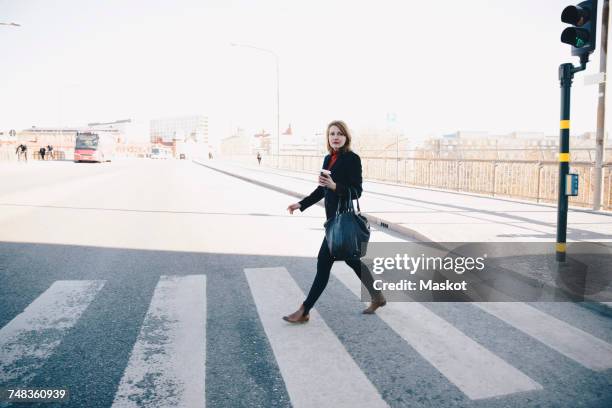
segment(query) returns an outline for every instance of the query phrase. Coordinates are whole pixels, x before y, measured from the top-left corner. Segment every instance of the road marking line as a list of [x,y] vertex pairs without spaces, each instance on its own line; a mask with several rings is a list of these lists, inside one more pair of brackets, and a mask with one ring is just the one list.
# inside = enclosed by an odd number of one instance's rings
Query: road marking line
[[34,377],[37,369],[41,367],[69,330],[73,327],[99,291],[104,285],[104,281],[78,280],[61,280],[55,282],[20,313],[0,330],[0,383],[5,383],[17,379],[21,384],[25,384]]
[[[488,398],[520,392],[543,389],[541,385],[488,350],[418,302],[388,302],[386,306],[377,312],[378,316],[452,383],[472,400]],[[343,264],[338,263],[333,267],[334,275],[357,296],[361,298],[361,284],[352,270]]]
[[161,276],[155,290],[148,310],[116,394],[112,407],[165,406],[192,407],[205,407],[206,319],[207,315],[206,302],[206,275],[189,275],[187,276]]
[[612,345],[584,331],[570,325],[525,303],[513,302],[477,302],[473,304],[541,342],[569,358],[594,371],[601,371],[612,368]]
[[295,310],[305,296],[288,272],[283,266],[274,268],[256,268],[244,270],[263,326],[275,356],[293,406],[298,407],[317,407],[328,406],[332,400],[334,407],[354,407],[358,406],[377,407],[388,407],[378,392],[316,310],[310,310],[310,323],[293,325],[281,319],[282,315]]

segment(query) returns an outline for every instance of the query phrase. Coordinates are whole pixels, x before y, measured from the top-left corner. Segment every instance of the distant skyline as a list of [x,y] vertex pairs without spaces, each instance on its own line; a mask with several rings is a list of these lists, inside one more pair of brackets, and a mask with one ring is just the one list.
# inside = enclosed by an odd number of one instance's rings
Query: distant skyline
[[[463,2],[363,1],[167,1],[20,0],[0,0],[0,22],[18,22],[22,27],[0,26],[0,50],[3,56],[0,73],[0,130],[105,122],[129,118],[142,123],[158,118],[199,114],[208,116],[211,140],[228,136],[238,125],[249,133],[263,129],[276,132],[276,74],[273,56],[247,48],[229,46],[234,42],[273,50],[280,58],[280,131],[291,123],[295,134],[319,134],[331,119],[344,119],[353,130],[367,127],[386,128],[388,117],[395,117],[394,125],[415,140],[468,129],[503,134],[516,131],[558,134],[559,108],[558,64],[578,61],[558,38],[564,26],[559,17],[564,6],[577,2],[553,0],[526,1],[472,0]],[[584,77],[599,72],[599,52],[593,53],[587,71],[575,76],[572,100],[572,134],[595,130],[597,87],[583,85]]]

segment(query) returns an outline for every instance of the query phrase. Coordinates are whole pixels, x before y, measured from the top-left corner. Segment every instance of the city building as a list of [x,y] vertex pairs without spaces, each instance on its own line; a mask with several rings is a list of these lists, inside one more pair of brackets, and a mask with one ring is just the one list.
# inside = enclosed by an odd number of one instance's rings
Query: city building
[[53,127],[40,127],[32,126],[31,128],[22,130],[16,132],[16,144],[25,144],[30,152],[38,151],[39,148],[49,145],[53,146],[57,155],[64,155],[68,158],[72,158],[74,151],[76,136],[77,132],[82,128],[74,127],[57,128]]
[[170,144],[175,141],[201,143],[209,146],[209,140],[208,117],[200,115],[192,115],[190,116],[185,116],[168,118],[156,119],[150,121],[150,142],[156,144]]
[[250,155],[255,150],[257,150],[256,142],[257,142],[255,138],[246,134],[243,129],[239,128],[231,135],[221,141],[221,154],[225,156],[242,155]]
[[[530,160],[551,161],[555,160],[559,149],[559,135],[547,135],[541,132],[513,132],[503,135],[496,135],[485,132],[459,131],[454,133],[428,139],[418,146],[414,157],[425,158],[458,159],[514,160]],[[591,131],[581,135],[570,135],[570,146],[573,161],[593,161],[595,148],[594,135]]]
[[[258,152],[267,156],[275,156],[277,153],[277,140],[275,135],[263,129],[248,137],[244,129],[238,128],[232,135],[226,138],[221,141],[221,153],[226,156],[237,155],[253,155]],[[281,133],[280,145],[278,148],[281,155],[314,155],[321,154],[325,149],[324,137],[320,134],[307,137],[302,135],[298,130],[297,134],[290,123],[284,132]]]
[[93,131],[111,132],[117,135],[119,143],[130,144],[141,144],[149,141],[148,129],[147,128],[147,123],[141,121],[139,122],[132,119],[124,119],[111,122],[100,122],[90,123],[87,125],[87,129]]
[[256,150],[260,151],[267,154],[276,154],[276,138],[271,137],[271,134],[262,129],[262,131],[254,135],[254,137],[257,141],[256,146]]
[[40,147],[52,145],[57,156],[70,160],[73,156],[77,132],[92,132],[112,134],[117,142],[117,155],[127,157],[144,157],[150,151],[150,145],[146,129],[139,123],[131,119],[125,119],[109,122],[96,122],[81,126],[55,127],[39,127],[35,126],[25,129],[0,135],[0,143],[5,151],[9,151],[21,143],[25,144],[30,152],[38,151]]

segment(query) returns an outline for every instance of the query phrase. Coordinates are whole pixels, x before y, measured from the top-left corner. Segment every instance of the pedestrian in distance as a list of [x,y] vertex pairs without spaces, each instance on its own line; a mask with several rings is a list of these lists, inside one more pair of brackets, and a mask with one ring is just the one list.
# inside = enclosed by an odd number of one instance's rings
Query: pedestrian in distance
[[213,158],[212,152],[209,152],[208,155],[209,160],[212,160]]
[[48,145],[47,148],[47,153],[50,160],[55,160],[53,151],[53,147],[52,145]]
[[[327,221],[334,217],[340,199],[346,201],[349,189],[356,192],[357,198],[361,196],[362,190],[362,169],[360,157],[355,153],[351,151],[351,136],[347,125],[342,121],[333,121],[327,126],[326,137],[327,149],[329,153],[324,159],[322,167],[332,173],[321,171],[318,181],[319,185],[312,193],[300,201],[288,206],[287,210],[292,214],[296,210],[303,211],[324,198]],[[324,238],[318,254],[316,276],[307,297],[296,312],[282,318],[291,323],[306,323],[309,319],[309,312],[324,290],[328,282],[334,260],[329,251],[326,238]],[[386,305],[386,301],[381,291],[374,289],[372,276],[367,266],[358,259],[345,261],[351,268],[367,289],[371,297],[371,304],[361,313],[372,314],[380,307]]]
[[40,159],[44,161],[45,159],[45,151],[46,153],[45,147],[42,147],[39,149]]
[[24,158],[25,162],[27,162],[27,147],[26,145],[22,143],[17,147],[16,152],[18,160],[19,161],[21,161],[22,157]]
[[257,154],[257,156],[258,164],[261,165],[262,156],[261,155],[259,151]]

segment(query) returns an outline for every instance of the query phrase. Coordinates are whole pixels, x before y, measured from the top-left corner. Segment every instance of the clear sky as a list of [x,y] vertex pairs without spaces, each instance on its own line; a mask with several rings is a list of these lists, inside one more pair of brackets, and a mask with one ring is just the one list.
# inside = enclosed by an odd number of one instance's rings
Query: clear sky
[[[577,2],[556,0],[318,1],[93,0],[0,0],[0,22],[18,22],[22,27],[0,26],[0,130],[37,126],[74,125],[128,118],[140,121],[175,115],[208,114],[212,138],[227,136],[230,126],[240,126],[248,132],[263,128],[275,130],[276,73],[273,56],[255,50],[229,46],[233,42],[274,50],[280,59],[280,91],[281,129],[291,122],[295,131],[310,134],[321,131],[330,119],[345,119],[353,129],[366,126],[385,127],[388,112],[397,115],[397,126],[415,138],[467,129],[503,133],[514,131],[538,131],[557,135],[559,123],[559,85],[557,73],[559,63],[579,61],[559,39],[564,24],[559,20],[563,6]],[[597,86],[583,86],[583,72],[574,81],[572,108],[573,133],[595,130]],[[599,54],[593,54],[586,75],[599,71]]]

